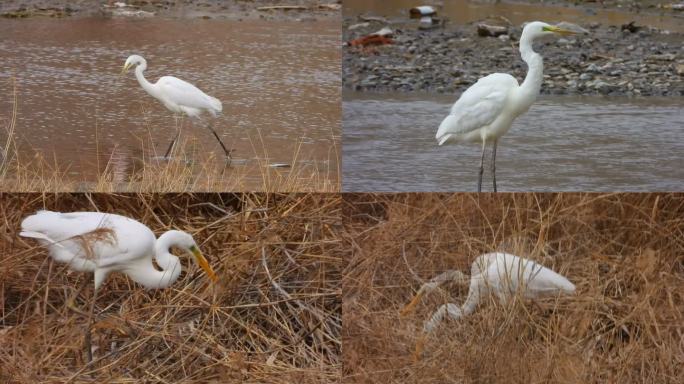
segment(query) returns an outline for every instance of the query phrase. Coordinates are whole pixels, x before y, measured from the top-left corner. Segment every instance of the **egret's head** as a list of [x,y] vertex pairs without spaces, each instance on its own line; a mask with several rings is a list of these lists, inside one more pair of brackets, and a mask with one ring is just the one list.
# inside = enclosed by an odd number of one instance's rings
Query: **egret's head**
[[211,280],[215,282],[217,279],[215,273],[205,257],[203,255],[192,236],[185,232],[177,231],[177,234],[174,240],[174,245],[182,249],[194,258],[197,263],[207,274]]
[[561,27],[556,25],[552,25],[544,22],[537,21],[526,24],[523,30],[521,40],[525,37],[533,39],[546,36],[559,35],[571,35],[576,34],[579,32],[570,29]]
[[146,61],[142,56],[138,55],[130,55],[125,62],[122,72],[122,74],[126,72],[129,69],[135,66],[142,65],[146,66]]

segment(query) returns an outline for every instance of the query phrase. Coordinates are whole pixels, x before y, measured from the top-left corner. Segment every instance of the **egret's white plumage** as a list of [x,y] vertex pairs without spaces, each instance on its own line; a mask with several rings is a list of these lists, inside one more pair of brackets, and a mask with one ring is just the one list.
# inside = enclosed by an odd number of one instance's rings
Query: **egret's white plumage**
[[[423,330],[425,334],[432,332],[447,316],[455,320],[472,313],[477,307],[482,299],[488,295],[495,295],[503,304],[518,294],[525,299],[530,299],[561,294],[570,294],[575,292],[575,285],[563,276],[531,260],[506,253],[497,252],[481,255],[475,260],[471,267],[470,285],[468,295],[461,307],[451,303],[443,305],[428,318],[424,325]],[[421,287],[413,299],[402,311],[402,316],[411,313],[424,295],[432,291],[447,282],[455,280],[464,282],[469,279],[459,271],[451,270],[440,274]],[[422,347],[422,339],[419,339],[416,352],[418,356]]]
[[[135,75],[140,85],[146,92],[160,101],[168,109],[176,114],[184,114],[190,117],[198,117],[205,111],[216,117],[222,110],[222,103],[218,99],[208,95],[193,85],[185,81],[172,76],[166,76],[160,77],[156,83],[152,84],[144,77],[143,73],[147,67],[147,62],[141,55],[132,55],[127,58],[122,72],[126,72],[131,67],[135,66]],[[230,151],[228,151],[214,129],[209,125],[208,127],[212,132],[218,141],[227,156],[230,157]],[[165,156],[168,156],[171,148],[178,136],[176,136],[169,147]]]
[[520,40],[520,54],[528,66],[528,71],[522,86],[513,76],[502,73],[495,73],[480,79],[463,93],[453,106],[450,113],[439,126],[436,136],[439,145],[451,142],[482,142],[482,154],[478,184],[478,191],[481,191],[485,149],[487,143],[493,143],[493,153],[492,168],[494,191],[496,191],[495,162],[497,140],[509,130],[515,118],[526,112],[538,96],[543,80],[543,64],[542,57],[533,51],[532,44],[535,39],[551,34],[573,34],[574,32],[541,22],[531,22],[524,27]]
[[[133,280],[149,289],[167,287],[178,279],[182,268],[179,259],[170,253],[170,247],[175,246],[189,253],[206,272],[212,280],[216,279],[214,272],[200,251],[191,235],[181,231],[172,230],[166,232],[156,239],[154,234],[148,227],[137,221],[120,215],[97,212],[80,212],[64,213],[48,211],[40,211],[35,214],[27,217],[22,221],[20,236],[34,238],[42,245],[48,247],[51,257],[60,263],[67,263],[72,270],[93,272],[96,291],[111,272],[125,273]],[[153,257],[161,269],[157,270],[153,264]]]

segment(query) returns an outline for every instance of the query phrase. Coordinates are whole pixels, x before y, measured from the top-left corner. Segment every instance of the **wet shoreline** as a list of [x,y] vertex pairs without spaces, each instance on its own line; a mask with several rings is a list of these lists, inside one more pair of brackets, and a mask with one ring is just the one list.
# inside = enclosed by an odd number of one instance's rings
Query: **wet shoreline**
[[[345,88],[358,91],[381,91],[459,93],[482,77],[495,72],[509,73],[522,81],[528,69],[518,53],[517,43],[522,27],[514,23],[508,27],[508,33],[499,37],[479,37],[477,31],[477,22],[463,23],[449,22],[430,30],[419,30],[415,20],[388,19],[372,20],[365,25],[359,14],[345,14],[343,22],[343,37],[346,42],[371,33],[387,26],[394,31],[393,44],[362,48],[345,46],[343,58],[343,84]],[[544,56],[545,76],[542,93],[549,94],[605,95],[622,96],[684,96],[684,33],[638,24],[632,27],[594,22],[580,24],[589,34],[561,38],[535,44],[535,49]],[[592,12],[593,7],[586,7],[585,12]]]
[[5,18],[17,19],[41,17],[55,18],[76,17],[104,17],[145,18],[152,17],[190,19],[211,19],[241,21],[246,20],[311,21],[340,17],[340,1],[291,0],[286,3],[292,9],[262,9],[269,7],[285,5],[278,2],[263,0],[242,1],[238,0],[186,0],[173,2],[150,0],[113,0],[104,2],[88,0],[57,1],[51,0],[9,0],[0,5],[0,19]]

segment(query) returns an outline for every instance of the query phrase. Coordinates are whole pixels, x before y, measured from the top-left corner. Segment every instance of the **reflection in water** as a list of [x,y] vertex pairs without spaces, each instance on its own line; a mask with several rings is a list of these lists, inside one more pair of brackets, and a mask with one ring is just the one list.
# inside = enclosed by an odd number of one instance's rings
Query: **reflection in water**
[[[497,185],[501,191],[625,191],[684,190],[684,132],[682,128],[684,113],[682,101],[656,98],[639,99],[563,96],[559,97],[541,97],[528,112],[517,119],[508,133],[500,139],[497,155]],[[462,144],[438,146],[434,137],[438,126],[456,99],[452,96],[381,94],[345,92],[343,106],[343,191],[476,191],[480,151],[479,144]],[[486,172],[482,190],[492,187]]]
[[[112,160],[118,177],[134,168],[132,159],[124,160],[121,156],[136,156],[145,148],[149,157],[164,151],[176,132],[173,114],[143,91],[132,73],[120,76],[124,61],[132,53],[142,54],[148,61],[146,76],[152,82],[165,75],[172,75],[187,81],[223,102],[223,114],[212,123],[227,147],[233,148],[237,166],[258,167],[263,161],[290,163],[298,150],[299,158],[333,171],[325,174],[337,179],[335,145],[340,136],[339,22],[331,20],[309,22],[180,20],[71,19],[67,20],[28,19],[19,21],[5,20],[0,25],[0,56],[4,59],[0,71],[0,119],[8,119],[12,112],[12,77],[16,78],[18,98],[17,133],[20,156],[32,157],[35,150],[48,159],[57,159],[59,165],[79,180],[92,180],[98,169]],[[183,136],[198,148],[195,161],[211,156],[219,160],[223,157],[221,148],[205,125],[209,120],[194,122],[184,119]],[[262,176],[257,168],[251,178],[261,186]]]
[[[443,7],[438,10],[439,15],[447,18],[451,23],[464,24],[480,20],[493,16],[502,16],[507,18],[515,25],[534,20],[543,20],[549,22],[557,22],[564,21],[583,24],[584,25],[595,22],[603,24],[617,26],[635,21],[637,25],[645,25],[684,33],[684,22],[674,13],[670,14],[640,13],[611,9],[594,9],[586,12],[583,7],[578,7],[544,4],[501,3],[497,2],[455,0],[443,1]],[[391,1],[381,0],[344,0],[344,16],[353,16],[363,13],[371,13],[379,15],[386,15],[393,18],[399,17],[408,18],[408,10],[418,4],[415,0],[395,0]]]

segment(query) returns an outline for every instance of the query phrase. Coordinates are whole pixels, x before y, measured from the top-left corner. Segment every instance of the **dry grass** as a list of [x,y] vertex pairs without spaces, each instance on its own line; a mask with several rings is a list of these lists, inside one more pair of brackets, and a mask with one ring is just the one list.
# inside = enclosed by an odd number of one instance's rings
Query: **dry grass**
[[[371,383],[547,383],[684,383],[684,202],[683,194],[529,194],[453,194],[345,195],[345,226],[352,243],[353,254],[343,278],[343,376],[346,382]],[[480,306],[475,313],[459,321],[446,321],[427,341],[423,360],[412,362],[413,348],[425,318],[443,302],[463,303],[468,288],[453,284],[423,300],[416,315],[401,319],[399,312],[423,281],[444,270],[456,268],[469,275],[470,263],[480,254],[495,250],[506,250],[523,254],[565,275],[577,286],[578,295],[528,304],[501,305],[493,302]]]
[[[341,189],[340,166],[340,137],[331,127],[330,138],[331,145],[325,160],[311,159],[309,154],[302,151],[302,141],[298,142],[285,168],[272,167],[269,161],[269,152],[259,129],[254,137],[250,137],[251,153],[241,153],[240,157],[250,160],[249,165],[227,163],[221,154],[221,159],[202,155],[210,151],[199,147],[190,139],[182,138],[174,149],[172,160],[161,160],[161,154],[154,149],[167,145],[154,145],[156,128],[148,125],[147,137],[141,139],[138,158],[134,159],[133,169],[121,169],[121,160],[114,159],[114,152],[103,163],[99,161],[103,156],[98,150],[94,157],[98,160],[95,175],[85,174],[79,179],[70,174],[70,166],[61,161],[57,153],[46,159],[42,152],[31,149],[30,144],[17,146],[17,88],[12,79],[13,98],[11,115],[4,119],[0,115],[0,121],[6,137],[4,143],[0,143],[0,191],[19,192],[71,192],[75,191],[148,193],[193,191],[200,192],[336,192]],[[98,141],[98,128],[94,127],[97,143]],[[31,151],[30,157],[25,151]]]
[[[115,195],[111,194],[5,194],[0,200],[2,216],[0,267],[0,383],[20,383],[106,382],[111,383],[156,382],[181,383],[230,382],[261,383],[323,383],[339,381],[341,314],[341,264],[346,247],[339,241],[341,196],[329,194],[196,194]],[[98,210],[129,215],[148,225],[158,234],[173,227],[192,233],[217,273],[220,280],[214,286],[196,265],[183,258],[185,271],[177,282],[165,290],[146,291],[121,274],[112,274],[99,292],[95,308],[97,322],[93,330],[94,364],[85,366],[84,334],[87,317],[67,308],[65,302],[79,284],[88,284],[75,305],[87,312],[92,295],[92,275],[67,271],[62,264],[54,263],[32,240],[17,237],[21,218],[41,208],[63,211]]]

